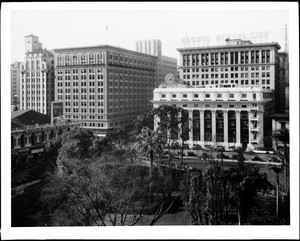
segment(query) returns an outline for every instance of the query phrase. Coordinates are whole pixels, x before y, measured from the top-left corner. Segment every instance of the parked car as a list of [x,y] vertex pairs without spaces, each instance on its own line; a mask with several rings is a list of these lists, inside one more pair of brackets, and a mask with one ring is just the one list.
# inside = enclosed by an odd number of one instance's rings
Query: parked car
[[257,156],[256,156],[251,160],[256,161],[263,161],[263,159]]
[[189,150],[190,148],[188,144],[186,143],[183,144],[183,149]]
[[218,153],[216,157],[220,159],[222,158],[225,159],[230,159],[230,157],[229,156],[222,153],[219,154]]
[[225,147],[220,145],[219,145],[215,147],[215,150],[222,152],[226,151],[225,150]]
[[253,153],[264,154],[274,154],[275,152],[276,151],[272,148],[261,147],[257,147],[252,150]]
[[[234,154],[233,154],[231,158],[232,159],[238,160],[236,159],[238,159],[238,155]],[[243,160],[245,160],[245,157],[243,155]]]
[[270,162],[274,162],[279,163],[281,162],[279,159],[272,157],[271,158],[270,157],[268,161]]
[[190,149],[195,150],[200,150],[203,148],[198,144],[197,144],[193,145],[194,146]]
[[212,145],[205,145],[205,149],[209,149],[209,150],[213,148]]
[[231,151],[233,151],[237,148],[234,146],[230,146],[227,148]]

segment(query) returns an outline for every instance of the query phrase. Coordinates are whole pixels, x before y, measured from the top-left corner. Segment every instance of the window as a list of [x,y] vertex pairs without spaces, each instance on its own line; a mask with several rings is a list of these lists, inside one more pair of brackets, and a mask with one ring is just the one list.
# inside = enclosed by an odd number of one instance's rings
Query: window
[[242,98],[247,98],[247,94],[242,94]]
[[210,98],[210,94],[205,94],[205,98]]
[[187,98],[187,94],[183,94],[183,98]]
[[163,98],[166,98],[166,95],[164,94],[163,93],[161,97]]
[[217,94],[217,98],[222,98],[222,94]]
[[176,94],[172,94],[172,98],[176,98]]
[[194,98],[198,98],[200,96],[198,94],[194,94]]
[[234,98],[234,94],[229,94],[229,98]]

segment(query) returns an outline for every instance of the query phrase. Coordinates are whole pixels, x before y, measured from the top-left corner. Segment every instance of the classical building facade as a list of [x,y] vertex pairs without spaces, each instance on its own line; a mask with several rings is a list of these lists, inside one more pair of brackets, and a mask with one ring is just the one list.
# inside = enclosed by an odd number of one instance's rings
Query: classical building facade
[[183,108],[185,113],[189,118],[189,136],[187,143],[191,146],[198,144],[202,146],[209,145],[222,145],[226,148],[233,146],[241,146],[245,148],[252,149],[256,146],[264,146],[264,141],[266,128],[271,127],[270,121],[267,117],[274,111],[274,105],[273,101],[274,95],[274,91],[270,89],[264,89],[260,87],[230,88],[206,88],[194,87],[181,83],[174,82],[170,83],[164,82],[159,88],[155,89],[153,103],[155,108],[161,105],[171,105]]
[[34,110],[44,114],[51,115],[51,101],[54,101],[54,58],[53,54],[45,49],[42,49],[42,43],[39,42],[37,37],[33,35],[28,35],[30,36],[25,36],[25,63],[22,63],[21,68],[20,100],[20,110]]
[[277,42],[265,43],[255,43],[238,39],[227,39],[225,45],[217,46],[179,48],[180,56],[179,77],[188,85],[196,87],[211,87],[215,88],[224,87],[236,87],[240,88],[247,87],[260,87],[263,89],[269,89],[274,90],[275,106],[277,112],[281,107],[281,81],[279,73],[279,55],[278,50],[281,48]]
[[172,73],[177,79],[177,59],[175,58],[170,57],[162,55],[162,45],[160,40],[156,39],[150,39],[148,40],[140,40],[136,41],[136,51],[139,52],[156,56],[158,57],[157,62],[157,81],[155,87],[158,87],[162,82],[163,84],[165,76],[169,73]]
[[57,49],[55,49],[55,101],[63,102],[65,119],[74,120],[81,120],[84,128],[90,129],[99,134],[105,134],[108,130],[123,126],[130,125],[137,116],[152,109],[153,91],[155,87],[157,66],[157,57],[117,47],[106,45],[100,45],[98,46]]
[[19,62],[13,62],[15,63],[11,64],[11,105],[16,105],[20,103],[20,88],[21,64],[23,63]]

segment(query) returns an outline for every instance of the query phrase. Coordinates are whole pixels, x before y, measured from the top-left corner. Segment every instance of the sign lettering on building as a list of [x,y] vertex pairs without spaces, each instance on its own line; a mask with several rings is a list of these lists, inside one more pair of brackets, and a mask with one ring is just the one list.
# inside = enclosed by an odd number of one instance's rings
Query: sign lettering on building
[[202,36],[194,36],[190,37],[186,35],[186,36],[181,38],[181,41],[185,48],[186,47],[194,47],[209,46],[211,42],[216,45],[224,45],[225,40],[228,38],[232,39],[236,39],[249,40],[255,42],[268,42],[269,35],[269,31],[260,31],[262,32],[241,33],[220,34],[216,35],[213,37],[208,35]]
[[63,109],[64,110],[63,106],[64,108],[63,102],[52,102],[51,105],[52,105],[51,118],[51,122],[53,123],[55,119],[59,117],[63,117],[64,113]]

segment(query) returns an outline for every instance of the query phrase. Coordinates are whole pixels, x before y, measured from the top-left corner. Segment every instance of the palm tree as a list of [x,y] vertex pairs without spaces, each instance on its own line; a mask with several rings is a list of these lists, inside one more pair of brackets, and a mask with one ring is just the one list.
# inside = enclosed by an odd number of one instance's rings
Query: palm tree
[[[279,198],[279,173],[283,172],[282,171],[282,167],[281,165],[279,166],[272,166],[270,169],[274,171],[276,174],[276,215],[278,219],[278,214]],[[277,159],[274,157],[272,157],[272,161],[275,162],[277,162]]]
[[150,172],[149,170],[150,181],[152,178],[153,166],[154,158],[155,154],[160,154],[162,150],[161,146],[162,147],[160,139],[156,132],[157,131],[152,130],[147,127],[143,127],[140,134],[137,137],[137,142],[134,143],[134,149],[138,151],[140,153],[145,153],[148,157],[150,160]]
[[287,146],[289,142],[289,130],[285,128],[281,128],[273,133],[272,138],[273,138],[277,141],[281,141],[283,144],[283,152],[282,156],[281,154],[277,155],[282,159],[282,161],[285,166],[286,182],[286,186],[287,192],[288,194],[289,186],[289,180],[288,182],[289,176],[289,154]]

